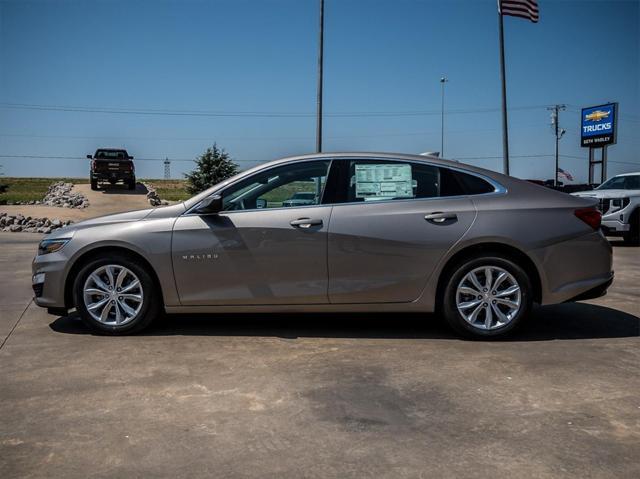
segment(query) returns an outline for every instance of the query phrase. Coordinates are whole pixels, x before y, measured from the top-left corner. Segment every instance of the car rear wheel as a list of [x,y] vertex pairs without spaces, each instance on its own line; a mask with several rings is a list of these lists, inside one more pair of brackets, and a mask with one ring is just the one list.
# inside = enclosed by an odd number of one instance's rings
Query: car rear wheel
[[97,180],[93,179],[90,180],[91,190],[97,190],[98,188],[98,184]]
[[136,182],[135,178],[133,179],[131,179],[128,183],[128,189],[131,190],[135,190],[136,186]]
[[446,320],[457,333],[472,338],[496,338],[511,332],[520,325],[530,312],[532,305],[533,292],[530,279],[524,270],[512,260],[498,256],[488,256],[477,258],[458,264],[448,278],[444,293],[442,309]]
[[75,306],[83,321],[93,330],[101,333],[114,335],[135,333],[147,327],[160,312],[160,306],[154,282],[149,273],[132,259],[124,255],[113,255],[108,258],[95,259],[87,263],[80,271],[75,280],[73,288]]

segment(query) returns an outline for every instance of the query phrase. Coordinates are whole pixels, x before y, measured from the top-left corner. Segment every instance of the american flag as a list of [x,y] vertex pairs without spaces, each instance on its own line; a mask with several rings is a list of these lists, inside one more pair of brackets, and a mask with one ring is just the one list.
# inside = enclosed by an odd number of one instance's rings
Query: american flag
[[558,168],[558,176],[563,176],[569,181],[573,181],[574,179],[572,175],[567,171],[564,170],[560,168]]
[[537,0],[498,0],[498,10],[501,15],[509,15],[527,19],[532,22],[537,23],[539,19],[539,12]]

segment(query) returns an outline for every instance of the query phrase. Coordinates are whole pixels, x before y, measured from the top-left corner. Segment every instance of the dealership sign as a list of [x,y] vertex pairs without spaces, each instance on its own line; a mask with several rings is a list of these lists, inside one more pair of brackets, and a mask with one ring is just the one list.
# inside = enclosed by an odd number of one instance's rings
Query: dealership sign
[[582,109],[581,120],[581,146],[586,147],[602,147],[616,142],[617,112],[618,103],[611,103],[609,104],[586,108]]

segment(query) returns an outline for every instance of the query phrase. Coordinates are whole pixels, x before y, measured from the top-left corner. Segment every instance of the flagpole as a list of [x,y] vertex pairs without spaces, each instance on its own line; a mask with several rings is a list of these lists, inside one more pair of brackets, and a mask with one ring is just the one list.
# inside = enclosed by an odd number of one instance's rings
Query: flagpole
[[506,82],[505,64],[504,41],[503,20],[503,16],[499,8],[498,10],[499,24],[500,56],[501,84],[502,94],[502,120],[503,142],[503,172],[507,175],[509,175],[509,153],[508,130],[507,107]]
[[319,29],[318,62],[317,94],[317,103],[316,146],[316,152],[320,153],[322,150],[322,135],[323,111],[322,113],[323,105],[323,46],[324,24],[324,0],[319,0]]

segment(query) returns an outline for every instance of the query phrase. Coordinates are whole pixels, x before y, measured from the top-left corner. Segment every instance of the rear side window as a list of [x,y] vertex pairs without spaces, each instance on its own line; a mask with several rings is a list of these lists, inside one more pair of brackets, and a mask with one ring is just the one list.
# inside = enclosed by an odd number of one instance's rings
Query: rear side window
[[449,170],[456,177],[464,192],[463,194],[470,195],[475,195],[495,192],[495,187],[488,182],[476,176],[456,171]]
[[348,184],[346,195],[336,195],[335,202],[368,202],[384,200],[419,199],[480,194],[494,191],[493,186],[480,178],[448,169],[426,164],[400,161],[372,160],[353,160],[343,163],[344,173],[343,181]]

